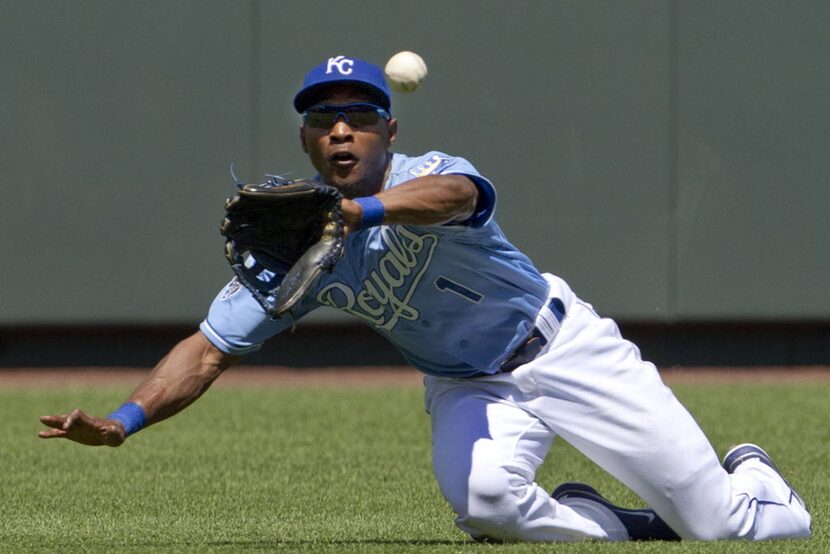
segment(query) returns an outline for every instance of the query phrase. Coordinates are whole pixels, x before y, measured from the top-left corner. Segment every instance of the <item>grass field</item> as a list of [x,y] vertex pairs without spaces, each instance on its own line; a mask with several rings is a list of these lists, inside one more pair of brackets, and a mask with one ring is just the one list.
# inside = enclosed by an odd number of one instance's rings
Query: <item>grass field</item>
[[[7,388],[1,390],[0,471],[0,550],[12,552],[217,551],[402,552],[829,552],[830,485],[828,455],[830,411],[830,382],[795,384],[705,384],[673,387],[699,421],[720,453],[734,441],[757,441],[770,451],[812,508],[815,536],[812,540],[759,543],[707,543],[547,544],[482,545],[471,542],[453,524],[453,516],[431,475],[428,423],[419,388],[389,387],[369,389],[298,386],[217,388],[177,418],[142,431],[121,448],[86,448],[64,441],[36,439],[37,416],[78,406],[102,415],[124,400],[128,388]],[[557,441],[537,480],[551,489],[564,480],[586,480],[619,504],[637,504],[636,497],[568,446]]]

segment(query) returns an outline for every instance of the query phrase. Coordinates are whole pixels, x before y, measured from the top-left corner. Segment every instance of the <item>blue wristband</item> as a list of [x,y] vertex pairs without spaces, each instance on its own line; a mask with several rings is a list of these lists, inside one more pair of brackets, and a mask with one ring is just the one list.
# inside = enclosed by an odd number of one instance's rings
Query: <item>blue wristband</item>
[[369,196],[367,197],[359,197],[354,199],[355,202],[361,205],[363,212],[362,219],[359,228],[361,229],[381,225],[385,214],[385,209],[383,204],[379,199],[374,196]]
[[107,416],[106,419],[112,419],[120,421],[124,425],[125,431],[125,435],[128,436],[138,431],[144,427],[146,423],[146,414],[142,407],[135,403],[131,402],[127,402],[118,409]]

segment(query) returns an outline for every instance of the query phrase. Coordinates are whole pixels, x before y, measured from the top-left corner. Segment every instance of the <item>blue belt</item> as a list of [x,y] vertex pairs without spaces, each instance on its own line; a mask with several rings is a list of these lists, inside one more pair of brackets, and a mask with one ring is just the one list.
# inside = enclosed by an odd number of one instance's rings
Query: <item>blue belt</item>
[[[496,373],[506,373],[511,372],[517,368],[535,359],[547,343],[547,340],[538,327],[534,327],[527,340],[516,348],[501,365]],[[565,316],[565,308],[561,299],[557,298],[552,298],[547,305],[559,322],[561,323]]]

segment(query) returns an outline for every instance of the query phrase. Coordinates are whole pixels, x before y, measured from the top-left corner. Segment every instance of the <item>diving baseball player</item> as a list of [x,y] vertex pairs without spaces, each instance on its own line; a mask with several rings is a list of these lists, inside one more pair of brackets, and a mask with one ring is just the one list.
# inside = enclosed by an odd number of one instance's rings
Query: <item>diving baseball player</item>
[[[83,444],[116,446],[143,427],[172,416],[196,400],[225,369],[313,309],[326,305],[349,313],[381,333],[401,351],[408,362],[425,374],[425,407],[431,418],[434,471],[442,493],[457,515],[456,525],[476,540],[513,541],[774,539],[811,536],[811,518],[804,504],[762,449],[747,443],[731,449],[721,463],[697,423],[662,382],[654,365],[642,360],[636,346],[622,338],[614,321],[601,317],[560,278],[540,271],[507,240],[495,220],[496,188],[465,159],[435,151],[412,157],[390,151],[399,130],[382,70],[371,63],[338,55],[311,69],[293,103],[303,118],[299,142],[319,175],[315,179],[336,188],[344,197],[341,204],[346,234],[342,257],[330,273],[324,273],[292,309],[293,317],[271,318],[251,291],[235,279],[218,294],[198,332],[173,348],[119,410],[101,419],[79,411],[42,418],[44,438],[63,437]],[[535,474],[557,434],[635,492],[650,507],[631,511],[613,505],[587,484],[567,483],[550,492],[535,484]]]

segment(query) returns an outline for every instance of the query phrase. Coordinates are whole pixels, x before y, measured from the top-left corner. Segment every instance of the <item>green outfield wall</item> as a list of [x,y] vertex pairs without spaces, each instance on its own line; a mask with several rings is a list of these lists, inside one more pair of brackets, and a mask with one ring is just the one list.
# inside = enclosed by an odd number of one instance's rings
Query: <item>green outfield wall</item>
[[[234,190],[228,169],[232,162],[243,180],[258,181],[265,171],[307,177],[312,171],[298,144],[299,119],[289,105],[306,69],[332,55],[347,54],[380,63],[401,49],[418,51],[431,71],[420,92],[393,97],[393,110],[401,122],[397,151],[415,154],[434,148],[469,158],[499,190],[497,218],[510,237],[544,269],[561,275],[601,312],[624,320],[660,323],[745,320],[830,321],[830,3],[823,1],[448,1],[103,1],[0,0],[0,227],[0,325],[198,323],[216,292],[230,276],[218,231],[224,198]],[[328,311],[317,320],[337,317]]]

